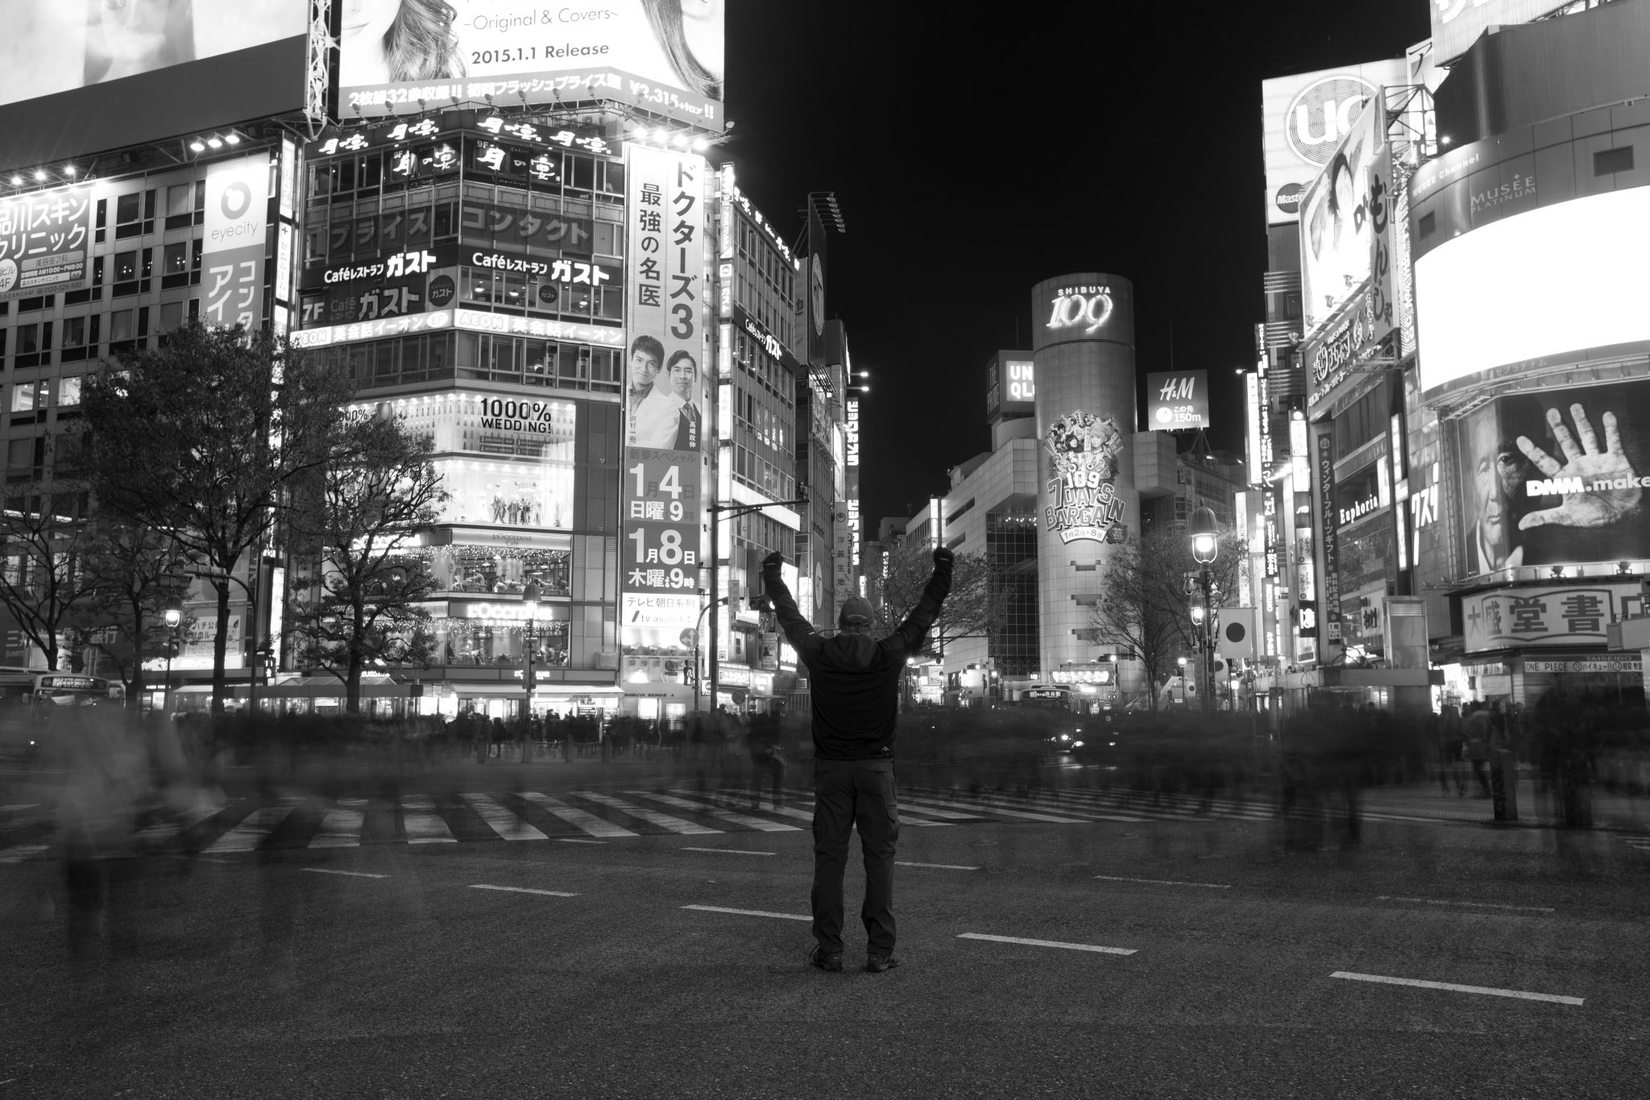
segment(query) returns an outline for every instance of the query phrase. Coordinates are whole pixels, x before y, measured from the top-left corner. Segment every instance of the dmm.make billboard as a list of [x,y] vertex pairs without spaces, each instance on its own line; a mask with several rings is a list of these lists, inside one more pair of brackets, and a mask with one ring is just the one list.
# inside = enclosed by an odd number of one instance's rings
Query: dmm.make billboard
[[624,649],[688,649],[682,634],[698,624],[704,502],[703,438],[708,302],[706,216],[709,165],[699,156],[627,144],[626,322],[628,335],[625,398],[626,447],[621,489],[624,529],[621,553],[621,644]]
[[718,131],[726,127],[721,106],[723,69],[723,3],[680,3],[675,0],[606,0],[602,4],[548,5],[539,0],[421,0],[414,2],[345,5],[340,30],[338,115],[342,118],[422,111],[421,102],[434,106],[492,98],[502,105],[612,100],[643,107],[651,112]]
[[304,0],[6,0],[0,18],[0,170],[42,164],[312,107],[308,76],[310,1]]
[[1650,559],[1650,380],[1571,388],[1544,388],[1497,399],[1457,421],[1458,483],[1466,575],[1480,575],[1504,568]]
[[1262,118],[1267,224],[1296,222],[1302,193],[1326,166],[1370,98],[1381,85],[1393,86],[1409,83],[1405,60],[1393,59],[1264,80],[1262,84]]

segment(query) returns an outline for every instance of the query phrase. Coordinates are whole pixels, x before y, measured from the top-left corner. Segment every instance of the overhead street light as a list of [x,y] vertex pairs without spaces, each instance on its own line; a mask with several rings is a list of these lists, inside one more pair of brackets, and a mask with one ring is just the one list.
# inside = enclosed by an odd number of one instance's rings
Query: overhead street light
[[[1208,506],[1199,506],[1192,514],[1189,525],[1188,534],[1192,556],[1199,566],[1198,581],[1202,596],[1202,612],[1199,636],[1200,657],[1203,685],[1202,705],[1206,713],[1212,712],[1214,610],[1212,604],[1212,572],[1210,568],[1218,553],[1218,537],[1215,516]],[[1193,607],[1194,623],[1199,619]]]

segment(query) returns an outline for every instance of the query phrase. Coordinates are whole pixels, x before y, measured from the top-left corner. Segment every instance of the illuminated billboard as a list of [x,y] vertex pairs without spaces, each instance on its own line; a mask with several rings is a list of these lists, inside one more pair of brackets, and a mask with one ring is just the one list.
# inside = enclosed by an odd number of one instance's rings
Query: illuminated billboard
[[1466,575],[1481,575],[1505,568],[1635,560],[1650,558],[1650,419],[1650,380],[1568,388],[1546,388],[1504,397],[1475,410],[1457,422],[1459,512]]
[[626,449],[620,487],[625,531],[621,549],[621,646],[630,652],[640,648],[692,649],[680,638],[698,625],[705,495],[703,415],[707,373],[707,187],[712,171],[699,155],[627,144],[626,336],[624,420]]
[[1303,323],[1307,334],[1320,327],[1370,279],[1374,233],[1370,205],[1371,171],[1385,147],[1384,115],[1379,110],[1361,114],[1343,143],[1331,155],[1326,166],[1308,188],[1302,200],[1301,265]]
[[1530,22],[1569,4],[1574,0],[1431,0],[1431,18],[1434,65],[1447,65],[1467,51],[1480,34],[1492,27],[1508,26]]
[[0,201],[0,301],[81,289],[87,285],[94,193],[90,186],[21,195]]
[[1152,431],[1206,428],[1210,425],[1207,370],[1148,373],[1146,381],[1146,430]]
[[723,4],[668,0],[610,0],[602,5],[548,6],[533,0],[409,0],[400,4],[345,5],[340,29],[338,114],[342,118],[420,112],[424,107],[491,99],[512,105],[615,99],[654,113],[718,131],[726,127],[721,104],[723,71]]
[[1650,231],[1650,187],[1639,187],[1588,196],[1523,212],[1449,239],[1419,257],[1414,263],[1420,385],[1430,395],[1458,387],[1495,368],[1518,370],[1546,359],[1640,352],[1650,347],[1650,269],[1644,262],[1641,243]]
[[1350,131],[1362,108],[1379,87],[1410,84],[1405,60],[1394,59],[1269,79],[1262,81],[1262,120],[1267,224],[1296,222],[1301,198],[1308,185],[1321,173]]
[[307,82],[310,0],[240,0],[218,3],[183,0],[9,0],[0,45],[0,132],[7,136],[0,154],[0,169],[40,164],[302,109],[313,102]]
[[993,422],[1001,417],[1016,417],[1033,415],[1035,411],[1035,365],[1029,354],[1022,352],[997,352],[987,364],[987,379],[986,392],[987,420]]

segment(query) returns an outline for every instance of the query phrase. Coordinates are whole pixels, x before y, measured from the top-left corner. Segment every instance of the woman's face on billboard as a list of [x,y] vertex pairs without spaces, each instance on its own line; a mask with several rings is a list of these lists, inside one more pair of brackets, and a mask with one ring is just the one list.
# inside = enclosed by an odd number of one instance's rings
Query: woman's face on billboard
[[402,0],[343,0],[342,29],[342,38],[369,41],[381,39],[387,32],[399,14]]

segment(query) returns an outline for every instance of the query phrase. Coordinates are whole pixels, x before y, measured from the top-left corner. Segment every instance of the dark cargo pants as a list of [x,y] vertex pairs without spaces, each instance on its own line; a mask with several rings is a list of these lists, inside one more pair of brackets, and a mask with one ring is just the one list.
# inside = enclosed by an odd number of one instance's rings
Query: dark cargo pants
[[850,836],[856,824],[859,830],[867,882],[860,916],[868,935],[868,954],[887,955],[894,950],[896,935],[893,908],[893,866],[899,827],[895,782],[891,759],[853,761],[815,760],[815,802],[813,822],[815,863],[812,893],[813,933],[822,950],[833,955],[843,951],[844,883]]

